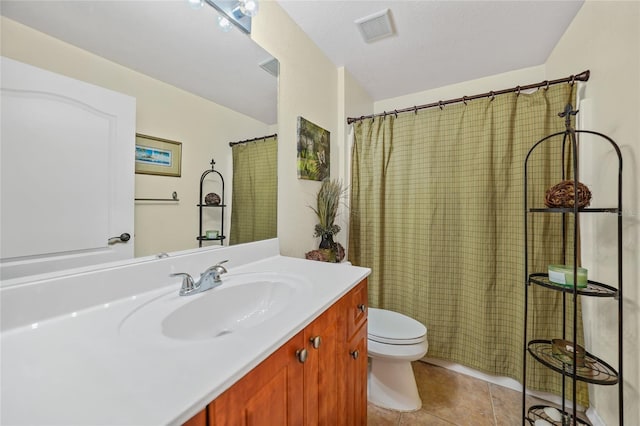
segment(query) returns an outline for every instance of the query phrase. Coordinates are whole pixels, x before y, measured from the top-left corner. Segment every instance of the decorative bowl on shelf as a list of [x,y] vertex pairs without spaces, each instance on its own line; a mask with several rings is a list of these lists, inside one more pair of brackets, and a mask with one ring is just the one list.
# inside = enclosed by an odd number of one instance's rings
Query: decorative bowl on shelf
[[585,366],[585,358],[586,352],[584,348],[579,345],[574,345],[574,343],[563,339],[552,339],[552,356],[565,364],[573,365],[574,349],[576,353],[576,366],[581,367]]
[[565,180],[546,190],[544,204],[550,208],[573,208],[577,200],[578,207],[581,208],[588,206],[591,200],[591,193],[587,186],[579,182],[577,184],[577,192],[574,188],[575,184],[573,180]]
[[[572,265],[548,265],[548,271],[549,281],[555,284],[572,287],[574,284],[574,269]],[[587,287],[588,281],[587,274],[588,272],[586,268],[577,267],[577,288],[583,288]]]
[[214,193],[207,193],[204,200],[206,205],[219,205],[221,201],[220,197],[218,194]]

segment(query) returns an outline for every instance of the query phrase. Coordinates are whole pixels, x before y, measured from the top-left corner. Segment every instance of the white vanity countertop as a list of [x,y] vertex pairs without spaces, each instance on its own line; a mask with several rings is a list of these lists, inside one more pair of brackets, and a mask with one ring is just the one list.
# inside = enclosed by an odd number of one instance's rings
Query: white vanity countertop
[[[147,333],[122,333],[124,320],[156,299],[172,300],[174,304],[206,294],[184,297],[178,296],[179,279],[171,278],[171,284],[86,308],[3,331],[1,339],[1,425],[144,425],[181,424],[196,413],[308,324],[370,273],[370,269],[341,264],[330,264],[285,257],[277,255],[235,266],[229,261],[229,273],[222,276],[223,285],[212,291],[223,288],[225,279],[248,273],[265,273],[304,277],[306,284],[304,295],[281,314],[264,323],[239,333],[232,333],[212,339],[192,341],[171,339],[160,334],[160,325]],[[218,261],[225,251],[219,248],[215,253]],[[32,291],[38,292],[38,286],[34,285]]]

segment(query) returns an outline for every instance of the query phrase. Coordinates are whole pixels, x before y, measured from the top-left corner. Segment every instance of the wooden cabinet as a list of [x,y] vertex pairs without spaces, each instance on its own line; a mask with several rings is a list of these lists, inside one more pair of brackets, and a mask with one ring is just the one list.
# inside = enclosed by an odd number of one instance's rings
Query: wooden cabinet
[[337,424],[338,414],[335,408],[337,404],[338,381],[337,368],[337,358],[339,346],[339,305],[335,304],[325,312],[305,329],[305,340],[308,353],[308,358],[304,365],[304,425],[325,425],[332,426]]
[[342,377],[342,385],[339,389],[338,404],[339,417],[343,420],[340,424],[351,425],[367,425],[367,419],[367,311],[368,307],[367,296],[367,283],[365,279],[341,300],[342,306],[341,311],[345,317],[346,333],[343,338],[343,348],[338,360],[338,377]]
[[328,425],[366,425],[367,329],[367,283],[365,279],[304,329],[185,424],[189,426]]
[[185,423],[184,422],[183,426],[207,426],[208,422],[207,409],[205,409],[199,412]]
[[346,316],[346,323],[347,339],[352,337],[367,321],[368,298],[367,285],[367,280],[365,279],[340,300],[344,305],[343,309]]
[[224,426],[299,425],[303,415],[303,401],[301,397],[303,390],[303,364],[299,360],[300,352],[304,345],[304,332],[300,332],[234,385],[215,400],[207,407],[210,426]]

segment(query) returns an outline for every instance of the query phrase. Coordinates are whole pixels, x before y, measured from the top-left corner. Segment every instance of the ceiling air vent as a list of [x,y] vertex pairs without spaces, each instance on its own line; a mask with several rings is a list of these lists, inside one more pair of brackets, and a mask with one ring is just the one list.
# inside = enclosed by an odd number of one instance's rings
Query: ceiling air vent
[[366,43],[369,43],[393,35],[394,31],[391,20],[390,11],[388,8],[381,11],[359,19],[355,21]]
[[259,63],[260,67],[267,72],[275,77],[278,77],[279,73],[279,62],[276,58],[271,58]]

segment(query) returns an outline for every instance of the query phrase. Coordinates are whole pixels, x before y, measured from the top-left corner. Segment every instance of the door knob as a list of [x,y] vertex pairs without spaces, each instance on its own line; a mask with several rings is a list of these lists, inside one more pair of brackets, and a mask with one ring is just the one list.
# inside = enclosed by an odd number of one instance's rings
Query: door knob
[[366,310],[366,305],[364,304],[359,304],[357,307],[360,312],[364,313]]
[[307,359],[308,355],[308,351],[307,350],[303,348],[296,351],[296,356],[299,362],[301,363],[305,363]]
[[112,237],[108,239],[108,244],[113,244],[121,242],[125,242],[129,241],[131,237],[129,233],[122,233],[120,236]]
[[359,355],[359,351],[357,350],[353,350],[355,351],[350,352],[351,357],[354,359],[358,359]]
[[309,339],[314,349],[318,349],[320,346],[322,342],[321,336],[316,336]]

